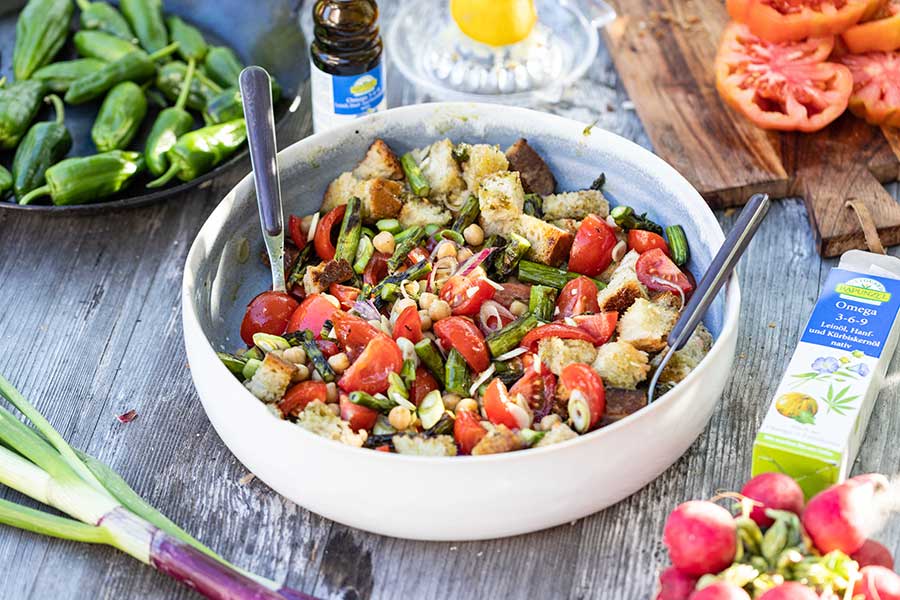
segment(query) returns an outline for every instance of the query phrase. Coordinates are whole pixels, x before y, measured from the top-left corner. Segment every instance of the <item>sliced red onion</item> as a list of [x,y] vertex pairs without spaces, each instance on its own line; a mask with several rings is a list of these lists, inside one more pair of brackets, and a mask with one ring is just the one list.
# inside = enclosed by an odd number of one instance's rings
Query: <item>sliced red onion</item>
[[480,329],[484,335],[488,335],[500,329],[507,323],[515,320],[515,316],[506,308],[501,304],[493,300],[487,300],[481,306],[478,314],[477,323]]
[[358,300],[353,305],[352,309],[360,315],[364,319],[368,321],[375,320],[380,320],[381,314],[375,306],[372,300]]
[[485,276],[484,281],[494,288],[495,290],[499,291],[503,291],[504,287],[498,283],[497,283],[486,277]]
[[660,277],[656,276],[650,276],[650,280],[654,283],[663,287],[671,290],[677,293],[680,297],[681,303],[681,307],[679,310],[683,309],[685,305],[685,296],[684,292],[680,287],[669,281]]
[[488,380],[494,374],[495,370],[495,365],[491,364],[488,369],[482,372],[469,388],[469,395],[474,398],[475,394],[480,386]]
[[517,394],[517,397],[505,405],[508,413],[516,420],[518,428],[523,429],[529,428],[533,422],[533,413],[527,408],[525,399]]
[[493,359],[497,362],[503,362],[511,359],[521,355],[529,351],[528,349],[523,347],[518,347],[514,349],[498,356]]
[[463,263],[454,274],[464,276],[468,275],[484,262],[494,251],[493,246],[488,248],[484,248],[475,254]]
[[132,409],[116,417],[122,423],[129,423],[134,420],[137,416],[136,410]]
[[320,216],[320,212],[316,212],[313,216],[311,221],[307,235],[307,242],[311,242],[314,240],[315,234]]
[[446,244],[452,244],[455,248],[456,244],[452,240],[442,239],[436,243],[433,249],[430,254],[429,259],[430,261],[434,261],[437,257],[437,255],[441,247]]

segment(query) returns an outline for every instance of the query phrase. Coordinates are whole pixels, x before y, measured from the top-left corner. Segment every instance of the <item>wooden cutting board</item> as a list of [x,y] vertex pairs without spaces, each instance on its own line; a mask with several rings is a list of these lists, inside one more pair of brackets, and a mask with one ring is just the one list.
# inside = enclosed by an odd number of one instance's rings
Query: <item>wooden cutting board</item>
[[714,208],[743,205],[752,193],[765,192],[774,197],[803,196],[821,254],[834,257],[849,249],[867,247],[856,213],[845,204],[851,198],[867,205],[884,245],[900,245],[900,206],[881,184],[900,177],[900,133],[870,126],[848,113],[818,134],[782,134],[763,131],[749,123],[723,103],[716,92],[713,65],[720,35],[729,19],[722,0],[613,0],[619,17],[605,29],[606,41],[619,73],[654,146],[655,152],[686,176]]

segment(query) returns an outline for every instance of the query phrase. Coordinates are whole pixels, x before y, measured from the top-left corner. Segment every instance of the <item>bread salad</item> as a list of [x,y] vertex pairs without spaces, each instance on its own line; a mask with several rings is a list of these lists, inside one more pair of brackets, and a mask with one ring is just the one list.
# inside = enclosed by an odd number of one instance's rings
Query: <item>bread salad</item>
[[[664,228],[625,205],[611,208],[603,193],[603,174],[586,189],[557,194],[555,178],[545,161],[522,139],[504,152],[494,145],[455,143],[445,139],[398,157],[383,140],[375,140],[360,163],[328,185],[320,213],[305,217],[289,216],[285,261],[288,293],[265,291],[250,301],[239,332],[247,346],[234,354],[220,353],[221,360],[271,412],[313,433],[354,446],[404,454],[439,456],[492,454],[560,443],[623,418],[647,404],[646,382],[695,283],[685,266],[690,254],[684,231],[677,223]],[[702,325],[660,376],[663,392],[685,377],[708,352],[713,338]]]

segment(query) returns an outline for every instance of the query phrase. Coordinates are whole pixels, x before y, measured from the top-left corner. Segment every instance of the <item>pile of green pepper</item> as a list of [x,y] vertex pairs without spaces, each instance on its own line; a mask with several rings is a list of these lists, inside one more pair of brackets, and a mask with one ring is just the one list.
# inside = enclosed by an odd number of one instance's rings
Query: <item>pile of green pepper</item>
[[[200,31],[179,17],[164,14],[161,0],[121,0],[118,8],[102,0],[29,0],[18,18],[13,59],[14,82],[0,81],[0,149],[15,150],[10,170],[0,165],[0,198],[11,192],[21,205],[46,196],[57,206],[99,201],[122,190],[145,170],[154,178],[147,187],[159,187],[176,178],[186,182],[196,178],[227,159],[244,143],[246,136],[237,76],[244,67],[230,48],[209,45]],[[98,154],[65,159],[74,144],[66,126],[64,102],[70,104],[100,102],[99,111],[90,133]],[[80,27],[73,37],[78,58],[53,62],[69,36],[69,24],[77,7]],[[55,115],[50,120],[33,123],[45,102],[52,105]],[[150,129],[142,148],[131,148],[145,127]],[[151,123],[147,123],[151,105],[161,104],[162,108]],[[280,89],[273,81],[273,96],[280,96]]]

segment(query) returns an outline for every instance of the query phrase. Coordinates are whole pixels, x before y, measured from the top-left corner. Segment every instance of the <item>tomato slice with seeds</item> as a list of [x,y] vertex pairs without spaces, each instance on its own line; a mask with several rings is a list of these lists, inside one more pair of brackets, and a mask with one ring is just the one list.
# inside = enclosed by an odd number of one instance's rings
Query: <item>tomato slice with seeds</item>
[[381,329],[374,326],[364,319],[340,310],[335,310],[330,317],[334,326],[334,334],[340,345],[347,353],[351,360],[355,360],[373,339],[380,336],[387,338],[387,336]]
[[466,410],[457,412],[455,416],[454,427],[454,438],[460,449],[460,453],[466,455],[471,454],[472,449],[487,435],[486,429],[481,425],[480,418],[475,412]]
[[599,312],[598,289],[592,280],[584,276],[580,276],[568,282],[559,293],[556,304],[555,318],[560,319],[582,314]]
[[640,282],[650,290],[659,291],[681,292],[687,294],[692,291],[693,287],[683,272],[659,249],[653,249],[641,255],[638,259],[635,266],[637,276]]
[[296,299],[286,293],[273,291],[266,291],[254,297],[248,305],[240,329],[240,334],[243,341],[249,346],[253,346],[253,334],[260,332],[275,335],[285,334],[286,326],[290,332],[289,323],[299,304]]
[[503,382],[498,378],[494,378],[488,386],[483,398],[484,410],[488,420],[495,425],[504,425],[512,429],[523,429],[529,427],[532,421],[531,412],[515,403],[515,398],[511,396]]
[[321,381],[303,381],[289,388],[277,406],[283,415],[287,415],[296,416],[305,409],[308,404],[314,401],[319,401],[325,404],[327,397],[327,387],[325,383]]
[[608,311],[598,314],[575,316],[574,320],[579,328],[588,332],[594,339],[593,341],[595,345],[602,345],[609,341],[615,332],[619,314],[615,311]]
[[549,411],[555,401],[556,385],[556,377],[548,368],[541,366],[539,371],[533,368],[527,368],[524,375],[509,389],[509,396],[522,395],[531,408],[536,411],[541,410],[545,413]]
[[410,305],[405,308],[398,316],[395,322],[393,333],[393,338],[396,339],[403,337],[414,343],[420,342],[423,338],[421,319],[416,306]]
[[612,261],[612,252],[618,241],[613,228],[597,215],[590,214],[584,219],[575,235],[570,254],[568,269],[573,272],[593,277],[599,274],[607,268]]
[[411,396],[410,400],[417,406],[420,405],[425,396],[432,391],[440,389],[439,384],[432,374],[424,367],[420,365],[416,368],[415,375],[415,379],[412,383]]
[[343,374],[338,382],[338,386],[346,392],[361,391],[371,394],[382,393],[387,391],[389,384],[388,377],[391,372],[399,373],[402,368],[403,359],[402,353],[396,343],[384,334],[374,338],[368,343],[362,353]]
[[348,422],[349,426],[355,431],[366,430],[373,428],[377,420],[378,412],[371,408],[364,406],[355,404],[349,401],[349,397],[345,394],[341,394],[339,399],[340,413],[343,420]]
[[842,34],[842,39],[851,53],[858,54],[875,51],[888,52],[900,49],[900,0],[892,0],[874,20],[858,24],[850,28]]
[[605,389],[601,378],[591,367],[583,363],[574,363],[566,366],[560,374],[560,384],[568,395],[568,411],[576,432],[585,433],[596,427],[601,419],[606,408],[605,397]]
[[874,52],[858,55],[847,55],[841,58],[842,62],[849,67],[854,79],[853,93],[849,102],[851,112],[873,125],[900,127],[900,51],[892,52]]
[[465,317],[457,316],[452,316],[441,320],[433,325],[434,332],[440,340],[443,347],[448,350],[453,347],[461,354],[471,368],[477,373],[481,373],[490,366],[490,359],[483,335],[473,321]]
[[803,40],[807,38],[833,35],[842,33],[868,15],[880,4],[880,0],[727,0],[726,4],[729,15],[736,21],[747,25],[751,32],[763,39],[773,42],[786,42]]
[[758,126],[766,129],[813,132],[821,129],[839,117],[846,109],[853,87],[853,80],[849,69],[842,65],[825,61],[833,49],[833,38],[811,38],[802,42],[790,43],[771,43],[753,35],[746,26],[732,23],[725,30],[716,59],[716,83],[719,94],[731,107]]
[[314,247],[316,252],[323,261],[329,261],[333,259],[335,254],[335,249],[333,237],[335,226],[339,226],[344,216],[346,209],[346,205],[340,205],[330,211],[320,218],[317,225],[314,240]]
[[338,299],[342,309],[346,310],[350,310],[358,298],[361,291],[360,289],[352,286],[343,285],[338,283],[332,283],[329,288],[329,293]]
[[659,248],[667,255],[671,254],[667,243],[663,237],[653,232],[644,230],[633,229],[628,232],[628,246],[640,254],[654,248]]
[[338,309],[327,299],[319,294],[312,294],[305,299],[296,309],[291,316],[286,329],[288,333],[299,331],[308,330],[312,331],[314,337],[320,337],[323,326],[326,321],[332,318],[332,316]]
[[486,281],[483,277],[454,275],[449,278],[440,289],[440,298],[450,304],[452,315],[460,315],[469,316],[477,314],[482,304],[494,296],[496,288]]
[[363,275],[364,282],[372,286],[376,285],[388,275],[388,266],[387,262],[390,256],[380,252],[375,252],[368,262]]

